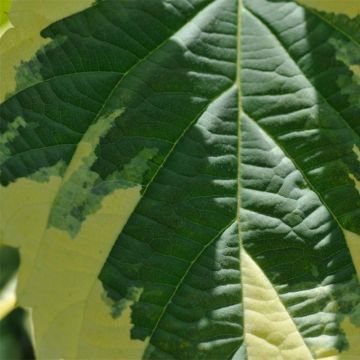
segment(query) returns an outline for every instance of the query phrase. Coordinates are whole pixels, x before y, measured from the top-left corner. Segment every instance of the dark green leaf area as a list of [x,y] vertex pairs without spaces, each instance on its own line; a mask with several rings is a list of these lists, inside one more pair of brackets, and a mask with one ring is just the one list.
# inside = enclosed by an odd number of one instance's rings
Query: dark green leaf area
[[[132,337],[143,339],[149,335],[155,348],[149,349],[149,357],[166,356],[170,359],[180,347],[188,358],[202,358],[231,354],[241,345],[242,337],[239,272],[239,244],[237,240],[236,211],[237,161],[237,89],[232,88],[214,101],[191,129],[186,133],[160,170],[122,232],[100,276],[111,297],[116,300],[126,297],[129,289],[136,287],[142,290],[139,301],[134,304],[132,318],[135,326],[132,331]],[[221,336],[219,341],[219,327]]]
[[[30,61],[24,62],[17,68],[17,90],[0,106],[0,130],[5,133],[18,118],[23,122],[6,146],[6,157],[0,159],[0,178],[2,185],[33,173],[42,168],[55,165],[61,160],[68,164],[74,153],[76,147],[91,124],[97,121],[99,117],[112,110],[106,104],[111,101],[112,95],[121,80],[126,80],[132,76],[137,79],[136,66],[159,47],[168,42],[169,38],[181,28],[211,1],[198,0],[191,4],[187,1],[177,1],[137,0],[132,2],[114,1],[103,1],[84,11],[59,21],[43,30],[42,36],[51,39],[50,43],[41,48]],[[119,99],[123,106],[132,106],[125,100]],[[115,93],[115,97],[121,94]]]
[[350,71],[348,65],[341,60],[341,47],[353,46],[359,52],[359,44],[345,33],[322,19],[315,13],[306,10],[292,2],[282,3],[259,0],[255,1],[245,1],[242,46],[243,107],[245,112],[259,124],[283,150],[302,173],[308,185],[317,193],[341,226],[356,233],[360,233],[360,195],[349,173],[359,180],[360,176],[359,161],[353,149],[355,145],[360,146],[359,129],[360,104],[351,100],[341,81]]

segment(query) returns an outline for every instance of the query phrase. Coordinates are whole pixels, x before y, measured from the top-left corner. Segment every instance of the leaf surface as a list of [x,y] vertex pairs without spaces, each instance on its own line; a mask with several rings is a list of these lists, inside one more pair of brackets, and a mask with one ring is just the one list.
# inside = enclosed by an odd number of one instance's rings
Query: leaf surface
[[[23,51],[20,44],[0,55],[12,54],[8,62],[1,62],[1,70],[7,76],[1,91],[5,98],[0,111],[1,242],[19,248],[21,260],[17,293],[19,305],[32,309],[37,358],[144,359],[350,359],[360,355],[356,339],[360,333],[360,289],[358,284],[360,239],[360,105],[358,95],[360,87],[360,16],[344,7],[339,13],[306,1],[307,8],[293,1],[259,0],[151,0],[107,1],[90,4],[84,1],[55,18],[58,9],[40,32],[25,15],[18,23],[34,30],[21,39],[33,38],[35,45]],[[4,37],[5,44],[12,43],[11,29]]]

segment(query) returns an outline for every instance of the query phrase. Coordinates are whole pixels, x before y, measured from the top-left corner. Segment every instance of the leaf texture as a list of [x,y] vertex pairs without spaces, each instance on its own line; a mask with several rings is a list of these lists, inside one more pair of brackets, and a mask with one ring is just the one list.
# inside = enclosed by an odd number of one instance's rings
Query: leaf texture
[[[21,260],[17,293],[19,306],[32,308],[37,358],[92,359],[354,359],[359,357],[360,269],[360,101],[360,15],[345,6],[341,14],[305,0],[306,6],[293,1],[263,0],[103,0],[91,5],[84,1],[72,16],[52,18],[40,33],[27,34],[39,47],[22,50],[22,43],[3,52],[12,59],[1,64],[6,80],[1,91],[5,99],[0,109],[1,242],[19,248]],[[1,39],[6,45],[14,42],[16,26]]]

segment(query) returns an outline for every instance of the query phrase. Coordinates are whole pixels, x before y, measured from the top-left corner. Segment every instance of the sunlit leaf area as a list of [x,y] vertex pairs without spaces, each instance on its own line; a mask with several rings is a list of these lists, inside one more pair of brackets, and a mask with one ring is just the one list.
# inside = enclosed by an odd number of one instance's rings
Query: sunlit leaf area
[[0,0],[0,360],[360,360],[360,0]]

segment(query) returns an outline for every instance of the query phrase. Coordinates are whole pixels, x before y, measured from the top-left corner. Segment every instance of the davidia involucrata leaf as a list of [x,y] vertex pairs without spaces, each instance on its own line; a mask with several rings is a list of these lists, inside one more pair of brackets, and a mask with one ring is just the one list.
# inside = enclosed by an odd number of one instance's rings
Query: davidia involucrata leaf
[[1,122],[0,149],[1,243],[19,249],[20,257],[17,290],[17,305],[31,310],[37,359],[242,359],[259,360],[358,359],[360,330],[360,127],[360,8],[358,1],[210,0],[84,0],[73,1],[14,0],[10,12],[11,28],[1,37]]

